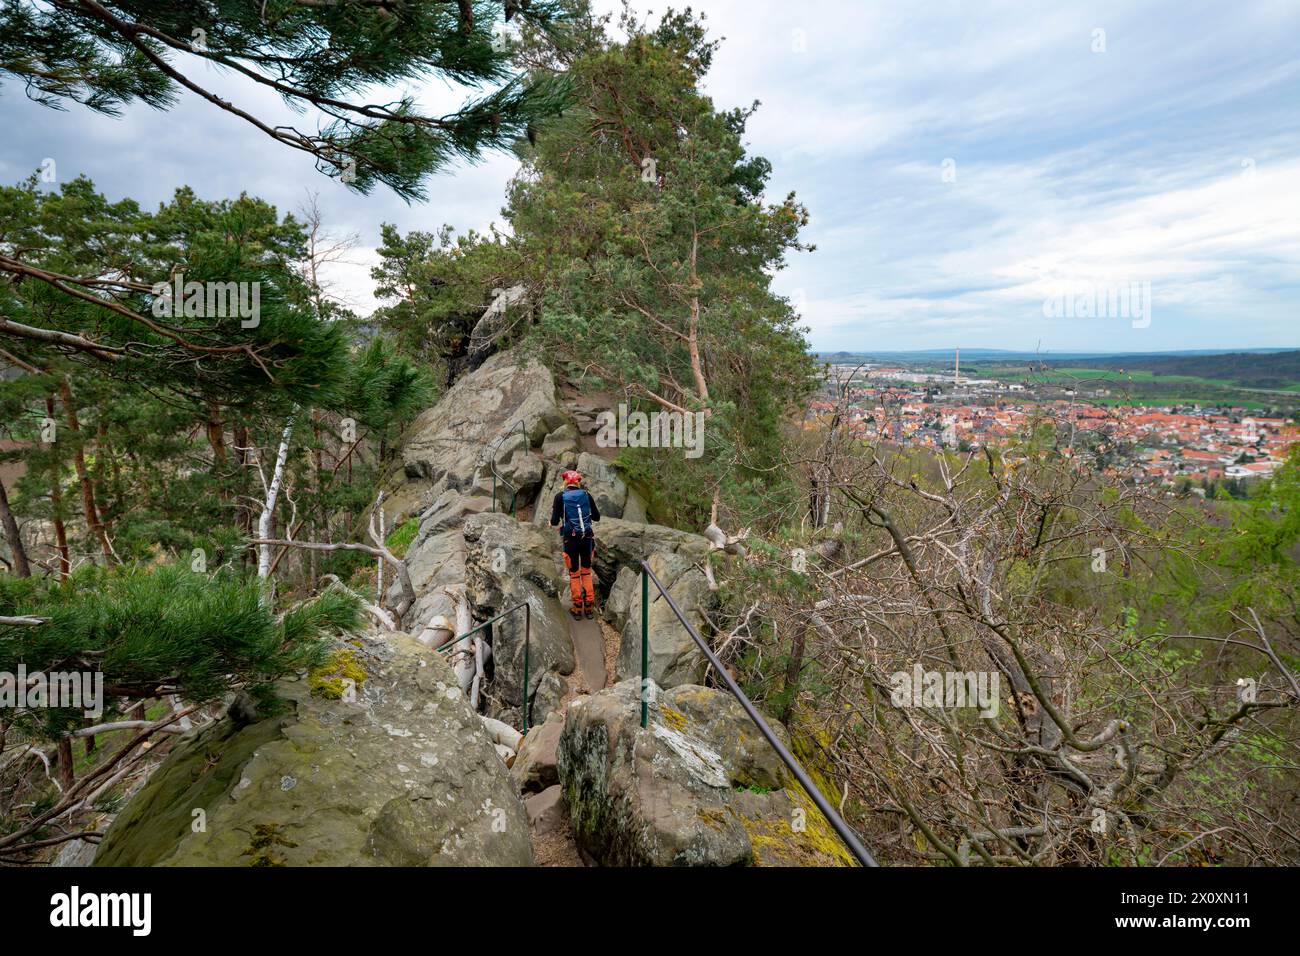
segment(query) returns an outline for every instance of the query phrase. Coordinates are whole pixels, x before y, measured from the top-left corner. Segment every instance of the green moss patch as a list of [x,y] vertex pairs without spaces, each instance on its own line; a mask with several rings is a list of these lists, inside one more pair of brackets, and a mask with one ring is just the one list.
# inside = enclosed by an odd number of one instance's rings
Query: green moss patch
[[360,690],[368,676],[358,659],[356,651],[351,648],[341,648],[333,653],[323,665],[309,671],[309,685],[313,696],[327,699],[338,700],[342,699],[347,687],[347,681],[351,680],[355,689]]

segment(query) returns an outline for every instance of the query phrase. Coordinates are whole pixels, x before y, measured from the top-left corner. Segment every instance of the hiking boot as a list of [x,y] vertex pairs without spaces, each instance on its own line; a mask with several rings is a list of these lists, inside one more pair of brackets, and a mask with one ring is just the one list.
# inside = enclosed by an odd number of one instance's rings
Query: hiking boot
[[594,619],[595,614],[593,608],[589,606],[584,611],[584,617],[589,620]]
[[578,620],[582,619],[583,613],[582,609],[576,608],[571,608],[569,612],[574,620]]

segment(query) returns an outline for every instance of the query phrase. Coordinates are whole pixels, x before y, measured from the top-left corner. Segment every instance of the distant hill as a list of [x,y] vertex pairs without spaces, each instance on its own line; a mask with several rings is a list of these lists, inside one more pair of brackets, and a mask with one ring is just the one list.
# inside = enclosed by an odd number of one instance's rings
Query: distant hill
[[[969,364],[973,375],[976,364],[985,369],[1027,362],[1043,368],[1088,368],[1111,371],[1144,371],[1156,376],[1188,376],[1247,388],[1286,389],[1300,385],[1300,350],[1274,349],[1254,349],[1233,351],[1199,350],[1141,353],[1025,352],[1009,350],[972,348],[961,350],[963,369]],[[932,364],[938,362],[950,365],[954,354],[950,348],[928,350],[818,353],[819,360],[839,364],[859,362]]]
[[[1257,352],[1236,352],[1220,354],[1147,354],[1111,356],[1086,360],[1087,367],[1110,370],[1147,371],[1158,376],[1164,375],[1191,376],[1207,379],[1229,381],[1241,387],[1269,389],[1285,389],[1300,383],[1300,350],[1267,353]],[[1055,358],[1045,363],[1049,368],[1081,363],[1078,359],[1068,362]]]
[[[1006,361],[1041,361],[1049,363],[1066,361],[1077,364],[1082,360],[1094,360],[1087,363],[1094,367],[1106,367],[1099,362],[1131,361],[1177,357],[1254,356],[1293,353],[1292,349],[1278,348],[1233,350],[1178,350],[1144,353],[1071,352],[1057,351],[1026,351],[980,348],[961,348],[962,358],[987,362]],[[856,361],[908,361],[921,362],[953,357],[954,349],[927,349],[917,350],[815,352],[819,360],[837,363]]]

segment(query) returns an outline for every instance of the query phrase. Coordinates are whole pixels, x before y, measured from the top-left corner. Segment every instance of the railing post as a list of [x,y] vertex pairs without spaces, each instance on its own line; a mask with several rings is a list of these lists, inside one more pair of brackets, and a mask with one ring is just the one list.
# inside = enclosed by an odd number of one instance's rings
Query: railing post
[[643,568],[641,578],[641,705],[640,722],[642,728],[646,728],[648,723],[648,702],[649,688],[648,665],[648,587],[649,583],[647,570]]
[[531,623],[531,605],[525,602],[525,642],[523,688],[523,734],[527,735],[529,728],[530,709],[529,694],[530,637]]
[[496,511],[497,497],[497,481],[494,467],[493,466],[492,500],[493,504],[492,511],[494,514]]

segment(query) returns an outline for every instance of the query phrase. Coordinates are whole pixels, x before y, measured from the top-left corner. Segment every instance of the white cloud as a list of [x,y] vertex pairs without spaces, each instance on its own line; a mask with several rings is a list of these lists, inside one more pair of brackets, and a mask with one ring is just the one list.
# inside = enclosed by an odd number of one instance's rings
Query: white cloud
[[[1051,348],[1163,348],[1298,345],[1293,314],[1300,283],[1300,134],[1294,128],[1294,104],[1300,100],[1300,65],[1290,39],[1300,33],[1300,7],[1290,0],[1256,0],[1228,6],[1165,0],[1139,5],[1115,0],[1068,6],[1052,0],[873,4],[838,0],[793,5],[775,0],[713,0],[704,7],[713,33],[726,37],[706,86],[720,107],[764,103],[748,127],[750,147],[773,161],[772,195],[795,190],[813,214],[807,237],[819,251],[795,256],[775,284],[787,295],[801,289],[815,347],[921,348],[954,345],[1031,348],[1040,336]],[[0,173],[11,182],[53,155],[64,179],[84,170],[113,198],[130,195],[152,206],[186,183],[208,198],[251,192],[292,211],[311,188],[335,231],[360,232],[365,264],[338,269],[338,288],[363,310],[371,305],[369,272],[381,221],[403,229],[483,228],[496,219],[516,161],[501,155],[435,177],[426,204],[408,206],[382,188],[363,198],[315,172],[309,159],[189,95],[169,114],[134,106],[120,122],[93,116],[76,107],[58,114],[27,103],[13,81],[4,81],[0,120],[19,133],[0,142]],[[1152,282],[1156,320],[1143,330],[1047,320],[1040,313],[1043,291],[1060,281],[1118,282],[1129,277]],[[227,74],[214,80],[222,94],[285,122],[304,123],[275,98]],[[438,113],[455,108],[466,91],[433,81],[414,91]],[[1092,53],[1093,29],[1105,29],[1106,52]],[[957,182],[943,181],[940,164],[955,159]],[[1246,159],[1254,161],[1255,179],[1240,175]],[[803,30],[803,52],[795,49],[794,30]]]

